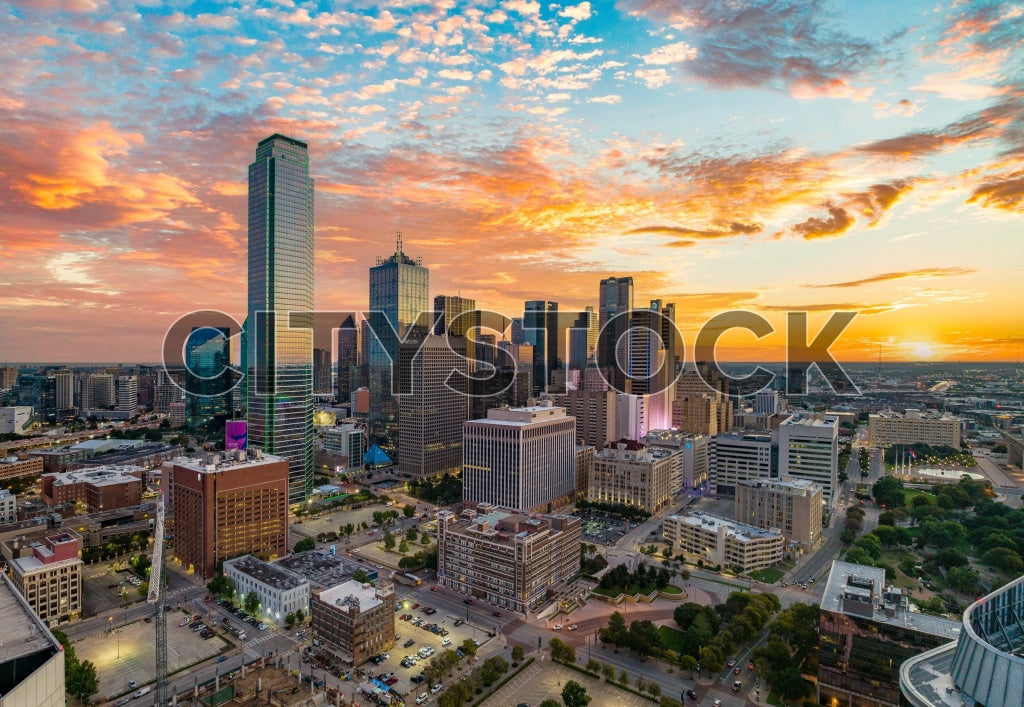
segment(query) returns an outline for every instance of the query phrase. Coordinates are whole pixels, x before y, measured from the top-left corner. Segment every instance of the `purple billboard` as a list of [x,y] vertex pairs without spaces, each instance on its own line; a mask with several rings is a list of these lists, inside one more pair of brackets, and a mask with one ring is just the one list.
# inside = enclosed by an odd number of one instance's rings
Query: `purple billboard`
[[226,421],[225,434],[225,450],[247,449],[247,422],[243,420]]

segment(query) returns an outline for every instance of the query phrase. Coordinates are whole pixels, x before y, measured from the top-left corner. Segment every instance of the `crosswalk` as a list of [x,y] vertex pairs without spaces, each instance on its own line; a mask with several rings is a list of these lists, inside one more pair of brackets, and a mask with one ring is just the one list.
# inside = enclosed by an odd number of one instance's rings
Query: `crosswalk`
[[259,658],[263,657],[262,652],[254,649],[259,644],[274,638],[273,634],[268,633],[265,635],[259,636],[245,642],[246,649],[244,653],[253,658]]

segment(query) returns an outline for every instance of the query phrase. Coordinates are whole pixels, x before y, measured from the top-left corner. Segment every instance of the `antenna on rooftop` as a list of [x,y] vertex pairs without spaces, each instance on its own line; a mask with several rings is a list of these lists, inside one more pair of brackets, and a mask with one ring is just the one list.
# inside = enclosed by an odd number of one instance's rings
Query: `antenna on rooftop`
[[402,235],[401,231],[396,231],[396,254],[402,254],[403,250]]

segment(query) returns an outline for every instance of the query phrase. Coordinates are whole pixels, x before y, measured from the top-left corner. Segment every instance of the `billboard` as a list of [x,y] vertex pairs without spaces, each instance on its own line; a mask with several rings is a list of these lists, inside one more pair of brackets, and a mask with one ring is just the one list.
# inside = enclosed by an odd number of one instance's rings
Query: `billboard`
[[243,420],[231,420],[226,422],[225,431],[225,450],[247,449],[247,422]]

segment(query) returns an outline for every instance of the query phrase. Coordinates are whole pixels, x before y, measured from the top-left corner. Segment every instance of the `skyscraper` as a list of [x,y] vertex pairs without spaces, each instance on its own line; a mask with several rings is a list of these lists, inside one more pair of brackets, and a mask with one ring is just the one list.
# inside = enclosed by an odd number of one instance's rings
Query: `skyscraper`
[[783,421],[779,428],[779,476],[790,476],[797,479],[807,479],[823,487],[823,501],[831,507],[835,506],[835,495],[838,489],[838,418],[828,414],[822,419],[814,419],[797,414]]
[[352,391],[359,387],[362,381],[359,370],[360,331],[355,322],[354,318],[350,315],[342,324],[338,331],[337,348],[337,384],[339,401],[347,401]]
[[550,382],[550,372],[559,368],[558,345],[558,303],[547,301],[526,301],[523,326],[527,343],[533,345],[533,387],[535,392],[544,392]]
[[330,349],[314,348],[313,353],[313,379],[314,393],[320,395],[331,395],[333,390],[331,370],[331,353]]
[[230,330],[225,327],[217,328],[208,326],[193,328],[185,345],[186,367],[191,371],[189,393],[186,397],[186,412],[187,424],[190,428],[205,427],[217,416],[228,417],[233,410],[229,391],[232,385],[228,368],[230,364]]
[[585,369],[595,351],[599,331],[597,314],[591,306],[587,306],[584,311],[580,312],[569,333],[569,368],[579,370]]
[[387,258],[378,258],[376,266],[369,269],[369,296],[370,322],[373,331],[368,342],[364,336],[364,348],[369,347],[369,388],[370,398],[369,427],[370,441],[392,452],[396,449],[398,433],[398,412],[392,384],[393,374],[397,374],[398,345],[415,325],[425,335],[432,324],[429,318],[429,270],[422,266],[421,260],[409,257],[402,251],[402,235],[398,233],[394,254]]
[[629,359],[630,347],[627,341],[619,346],[619,339],[628,334],[630,313],[633,308],[633,277],[612,277],[600,281],[599,304],[599,328],[602,333],[597,354],[598,364],[609,377],[609,382],[617,392],[632,392],[627,387],[627,376],[631,369]]
[[312,314],[314,306],[314,196],[306,143],[276,133],[258,144],[255,161],[249,167],[248,225],[249,243],[248,261],[247,408],[250,446],[262,448],[266,453],[288,458],[288,479],[289,503],[303,503],[313,484]]

